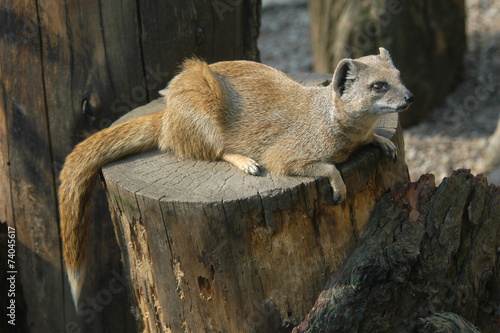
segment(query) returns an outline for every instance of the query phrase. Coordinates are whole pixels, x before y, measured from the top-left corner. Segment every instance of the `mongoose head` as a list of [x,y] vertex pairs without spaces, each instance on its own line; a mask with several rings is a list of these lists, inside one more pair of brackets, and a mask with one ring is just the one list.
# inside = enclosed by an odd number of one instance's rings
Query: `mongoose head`
[[394,66],[389,53],[385,48],[379,48],[380,54],[360,58],[355,60],[351,59],[344,59],[340,61],[336,68],[332,82],[336,104],[346,112],[377,116],[389,113],[405,111],[415,98],[405,86],[400,77],[400,73]]

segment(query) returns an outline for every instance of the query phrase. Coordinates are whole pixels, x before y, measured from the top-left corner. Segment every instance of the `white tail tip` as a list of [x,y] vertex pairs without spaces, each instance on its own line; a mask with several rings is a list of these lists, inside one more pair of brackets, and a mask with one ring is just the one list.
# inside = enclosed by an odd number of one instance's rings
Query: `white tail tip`
[[85,265],[82,265],[82,266],[75,270],[73,270],[69,268],[67,268],[67,272],[71,290],[72,296],[74,302],[75,308],[78,312],[78,303],[80,295],[83,285],[86,269]]

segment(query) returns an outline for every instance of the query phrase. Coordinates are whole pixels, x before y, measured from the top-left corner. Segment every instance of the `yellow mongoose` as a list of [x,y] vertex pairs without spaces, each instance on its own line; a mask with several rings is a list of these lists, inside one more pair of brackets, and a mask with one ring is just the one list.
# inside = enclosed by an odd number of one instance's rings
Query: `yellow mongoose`
[[401,80],[399,71],[394,67],[388,51],[380,47],[380,54],[356,59],[344,59],[337,65],[331,85],[324,87],[304,87],[278,70],[251,61],[233,61],[208,64],[199,60],[184,61],[182,72],[172,79],[166,91],[167,107],[163,110],[102,130],[79,144],[67,158],[60,176],[61,183],[58,193],[63,251],[75,306],[78,301],[86,268],[85,263],[89,237],[89,196],[96,176],[103,165],[126,155],[154,148],[173,152],[180,157],[211,160],[222,159],[251,175],[258,175],[262,166],[275,174],[328,177],[334,192],[334,200],[339,202],[345,199],[346,187],[335,164],[344,161],[357,146],[376,142],[391,159],[396,160],[396,147],[390,140],[374,134],[375,123],[383,114],[404,111],[414,99]]

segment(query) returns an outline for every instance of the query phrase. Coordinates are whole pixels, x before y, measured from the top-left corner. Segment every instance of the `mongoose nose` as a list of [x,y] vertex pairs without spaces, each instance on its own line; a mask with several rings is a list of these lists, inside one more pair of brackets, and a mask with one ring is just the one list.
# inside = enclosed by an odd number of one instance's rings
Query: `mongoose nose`
[[411,104],[414,100],[414,95],[410,93],[407,93],[405,96],[405,101],[409,104]]

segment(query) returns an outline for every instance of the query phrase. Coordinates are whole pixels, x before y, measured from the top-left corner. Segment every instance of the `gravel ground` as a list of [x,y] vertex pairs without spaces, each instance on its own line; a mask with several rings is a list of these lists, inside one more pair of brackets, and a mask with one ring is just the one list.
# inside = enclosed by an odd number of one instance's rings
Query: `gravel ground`
[[[468,49],[465,58],[465,63],[462,81],[457,83],[457,88],[450,94],[442,105],[432,110],[427,118],[418,125],[404,130],[404,135],[406,150],[406,158],[412,180],[416,180],[423,173],[434,173],[438,182],[444,177],[449,175],[453,169],[464,168],[471,169],[474,174],[483,172],[483,154],[489,138],[495,129],[500,111],[500,0],[466,0]],[[312,54],[309,31],[309,18],[306,1],[296,0],[293,5],[282,5],[273,0],[264,0],[263,6],[261,34],[259,40],[262,62],[289,73],[312,71]]]

